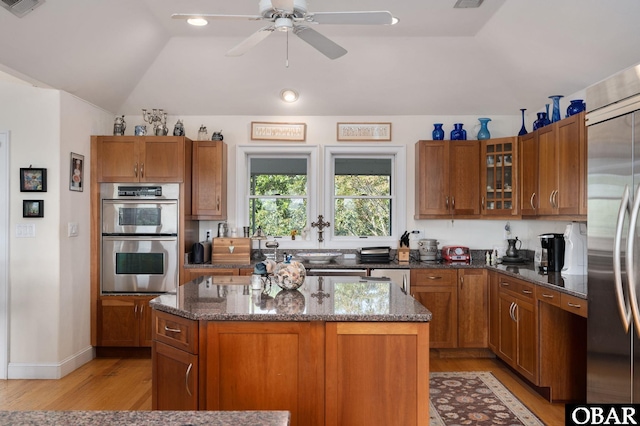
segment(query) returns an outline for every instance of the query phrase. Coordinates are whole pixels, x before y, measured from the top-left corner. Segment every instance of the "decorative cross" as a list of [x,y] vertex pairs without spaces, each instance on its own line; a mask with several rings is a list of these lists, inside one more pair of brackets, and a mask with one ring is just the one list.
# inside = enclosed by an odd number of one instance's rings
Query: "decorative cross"
[[331,226],[329,222],[324,222],[324,218],[322,214],[318,216],[318,221],[316,222],[312,222],[311,225],[313,227],[317,227],[318,229],[318,239],[319,243],[324,241],[323,236],[323,228]]
[[323,285],[324,277],[318,277],[318,291],[317,293],[313,293],[312,292],[311,297],[319,299],[318,300],[318,304],[322,304],[325,297],[327,298],[331,296],[330,295],[326,293],[324,293],[323,289]]

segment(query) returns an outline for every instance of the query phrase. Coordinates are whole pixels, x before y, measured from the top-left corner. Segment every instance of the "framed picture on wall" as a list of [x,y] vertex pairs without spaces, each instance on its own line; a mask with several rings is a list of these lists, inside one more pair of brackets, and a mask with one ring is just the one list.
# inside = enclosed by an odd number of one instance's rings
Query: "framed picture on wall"
[[20,168],[20,192],[47,192],[47,169],[43,168]]
[[72,191],[83,191],[84,161],[84,156],[72,152],[70,162],[70,172],[69,189]]
[[44,200],[23,200],[23,217],[44,217]]

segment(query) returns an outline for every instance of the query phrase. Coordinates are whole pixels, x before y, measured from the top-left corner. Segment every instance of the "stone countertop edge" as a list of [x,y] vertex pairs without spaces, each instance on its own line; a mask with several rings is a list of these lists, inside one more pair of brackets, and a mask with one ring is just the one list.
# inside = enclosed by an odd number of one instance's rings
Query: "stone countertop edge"
[[14,426],[57,425],[99,425],[108,424],[114,426],[124,425],[129,426],[174,426],[182,425],[235,426],[288,426],[290,422],[290,413],[286,411],[0,411],[0,424],[10,424]]
[[[306,268],[322,270],[320,269],[475,269],[482,268],[497,271],[506,275],[526,281],[583,299],[587,300],[586,277],[584,277],[584,291],[580,291],[562,287],[551,284],[547,281],[529,276],[510,272],[510,271],[503,269],[506,265],[500,264],[493,266],[487,265],[484,259],[479,259],[475,258],[470,264],[460,263],[447,263],[431,262],[413,261],[406,263],[400,263],[396,261],[381,264],[371,263],[360,263],[347,261],[333,262],[326,264],[312,264],[302,263]],[[253,268],[255,264],[186,264],[185,268],[189,269],[196,268],[212,269],[221,268]],[[533,270],[533,262],[525,262],[527,263],[509,265]]]

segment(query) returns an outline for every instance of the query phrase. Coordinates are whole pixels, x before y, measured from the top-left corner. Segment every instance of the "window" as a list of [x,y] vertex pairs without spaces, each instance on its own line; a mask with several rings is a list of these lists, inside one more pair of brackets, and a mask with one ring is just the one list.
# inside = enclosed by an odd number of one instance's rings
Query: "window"
[[308,216],[308,157],[287,157],[249,156],[249,226],[254,231],[260,226],[267,235],[274,236],[281,236],[290,235],[292,230],[299,231],[306,227]]
[[358,147],[326,147],[325,156],[328,162],[325,179],[327,191],[325,205],[331,209],[329,234],[328,238],[333,242],[343,241],[352,245],[355,240],[362,246],[362,240],[368,240],[372,244],[389,244],[394,246],[402,232],[398,232],[404,226],[406,219],[405,196],[404,191],[406,179],[404,173],[399,173],[397,166],[405,164],[404,146],[392,146],[384,147],[359,145]]

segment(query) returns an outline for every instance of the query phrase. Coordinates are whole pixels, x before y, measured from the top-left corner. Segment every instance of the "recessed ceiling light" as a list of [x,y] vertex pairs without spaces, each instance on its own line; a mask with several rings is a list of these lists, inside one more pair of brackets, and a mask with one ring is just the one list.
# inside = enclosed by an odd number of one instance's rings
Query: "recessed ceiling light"
[[204,26],[208,24],[208,22],[206,19],[202,18],[189,18],[191,19],[187,19],[187,23],[194,26]]
[[299,95],[298,95],[297,91],[296,91],[292,89],[283,89],[280,93],[280,95],[281,99],[285,102],[292,103],[296,101],[297,101]]

